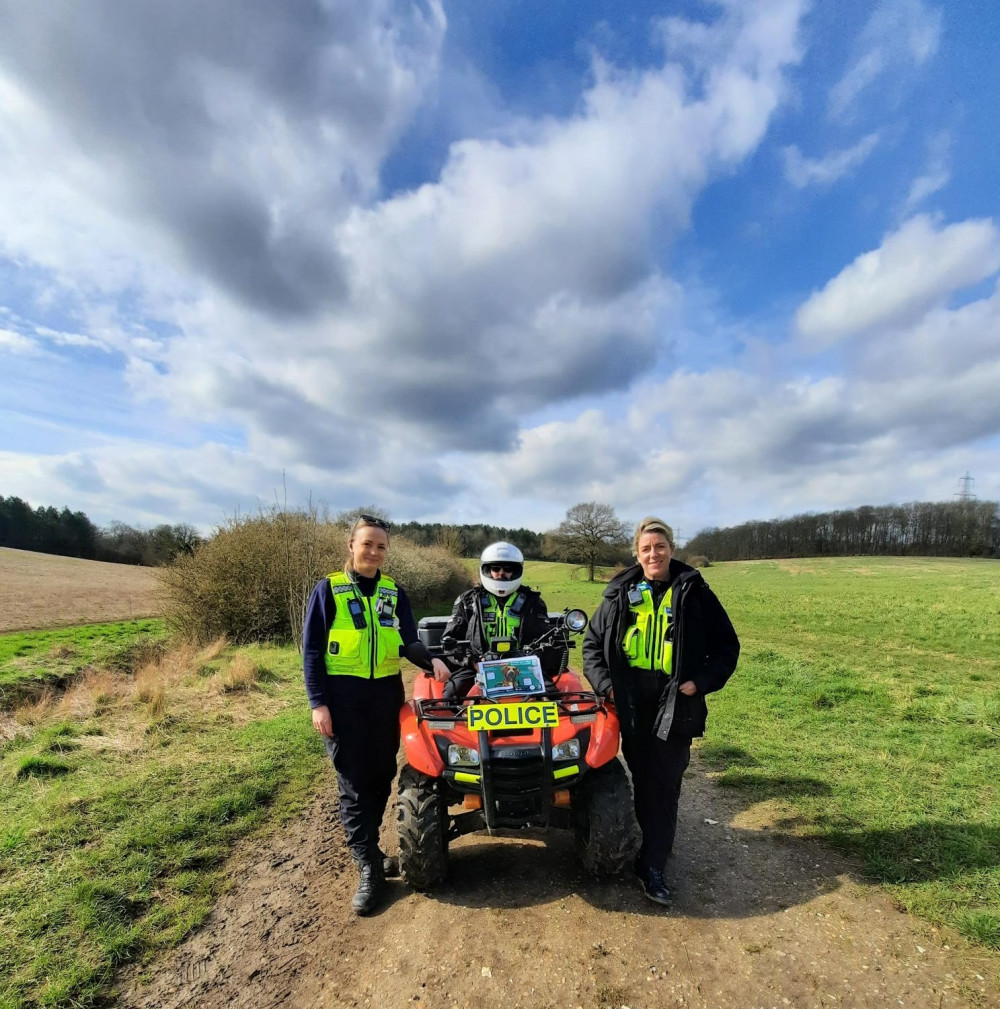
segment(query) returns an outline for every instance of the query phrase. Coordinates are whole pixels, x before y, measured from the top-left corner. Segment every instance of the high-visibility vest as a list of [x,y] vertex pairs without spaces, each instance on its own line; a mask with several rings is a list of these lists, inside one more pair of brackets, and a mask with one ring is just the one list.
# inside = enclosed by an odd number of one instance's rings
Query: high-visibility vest
[[398,674],[400,669],[400,652],[402,644],[396,613],[398,590],[394,581],[383,575],[378,580],[374,594],[370,597],[363,596],[354,582],[343,571],[328,575],[335,604],[335,616],[329,631],[325,660],[328,675],[347,675],[366,678],[381,678]]
[[672,608],[672,587],[668,588],[658,605],[654,604],[652,588],[647,581],[640,581],[629,592],[628,598],[630,619],[623,635],[622,649],[629,666],[671,675],[674,628],[674,616]]
[[488,592],[483,591],[480,595],[485,636],[487,648],[491,639],[517,635],[521,622],[521,613],[526,600],[525,594],[519,591],[508,597],[501,599]]

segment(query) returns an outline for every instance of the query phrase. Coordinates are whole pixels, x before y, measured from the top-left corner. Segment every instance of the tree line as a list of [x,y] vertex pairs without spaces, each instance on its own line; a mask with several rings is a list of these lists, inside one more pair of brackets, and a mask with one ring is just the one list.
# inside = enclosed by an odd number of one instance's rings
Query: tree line
[[407,522],[392,525],[393,535],[399,535],[420,546],[444,546],[458,556],[479,556],[488,544],[502,540],[515,544],[527,559],[537,560],[543,557],[542,534],[523,528],[516,529],[484,524],[459,524]]
[[[712,561],[791,557],[862,555],[906,555],[1000,557],[1000,509],[997,502],[967,501],[874,506],[766,521],[751,521],[734,527],[703,529],[685,545],[683,556],[704,555]],[[191,554],[202,540],[193,526],[162,524],[146,531],[117,521],[99,529],[83,512],[31,506],[18,497],[0,498],[0,546],[92,559],[155,566],[169,563],[179,556]],[[611,506],[592,501],[571,506],[559,528],[542,533],[487,524],[395,523],[392,532],[418,546],[441,546],[454,556],[477,557],[488,544],[502,539],[515,544],[528,560],[562,560],[586,566],[593,581],[596,567],[631,563],[631,524],[619,519]],[[389,516],[375,505],[340,513],[334,522],[349,526],[360,512]]]
[[686,553],[705,555],[713,561],[792,557],[867,555],[900,555],[1000,557],[1000,506],[994,501],[957,501],[953,502],[916,502],[899,505],[868,506],[819,514],[803,514],[784,519],[753,521],[722,529],[710,528],[701,531],[686,544]]
[[71,511],[66,506],[59,510],[51,506],[32,508],[30,504],[17,497],[0,497],[0,546],[85,559],[153,566],[171,563],[178,555],[192,553],[201,539],[194,527],[186,524],[162,524],[150,529],[139,529],[115,520],[105,527],[97,527],[83,511]]
[[[440,545],[459,556],[477,556],[491,543],[502,540],[512,543],[520,549],[526,560],[555,560],[580,564],[587,567],[589,579],[593,581],[596,567],[627,563],[630,555],[630,526],[617,518],[612,506],[595,502],[576,504],[567,511],[566,517],[555,530],[539,533],[523,528],[513,529],[488,525],[455,525],[411,522],[394,525],[392,531],[421,546]],[[350,521],[364,509],[354,509],[337,517]],[[383,517],[387,517],[376,509],[368,509]]]

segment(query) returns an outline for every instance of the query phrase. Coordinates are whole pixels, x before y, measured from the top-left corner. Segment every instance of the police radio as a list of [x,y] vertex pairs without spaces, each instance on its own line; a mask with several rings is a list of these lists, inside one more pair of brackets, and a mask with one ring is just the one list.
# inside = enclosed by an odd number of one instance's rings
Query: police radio
[[353,597],[348,600],[348,610],[353,622],[355,630],[363,630],[366,626],[366,622],[364,614],[364,608],[360,600],[356,597]]

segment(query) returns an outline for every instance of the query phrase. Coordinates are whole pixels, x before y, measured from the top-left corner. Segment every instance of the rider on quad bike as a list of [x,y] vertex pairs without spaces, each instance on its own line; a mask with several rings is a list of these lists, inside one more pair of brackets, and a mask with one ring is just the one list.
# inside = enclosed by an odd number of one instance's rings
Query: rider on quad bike
[[[425,675],[416,677],[413,700],[403,705],[400,715],[406,762],[399,775],[397,821],[401,873],[408,883],[423,890],[443,881],[447,873],[449,841],[469,832],[558,827],[575,830],[577,851],[585,868],[596,874],[619,874],[637,854],[639,839],[628,778],[619,757],[619,723],[613,704],[584,689],[579,675],[565,667],[569,649],[576,646],[568,636],[584,631],[588,617],[574,609],[537,619],[535,609],[513,628],[508,606],[496,607],[481,594],[466,622],[461,597],[450,620],[433,616],[419,621],[418,632],[432,655],[467,656],[464,676],[458,674],[459,691]],[[523,562],[514,546],[495,544],[516,551],[517,560],[484,556],[483,567],[500,567],[506,559],[513,567],[498,579],[483,571],[483,586],[498,582],[510,598],[509,582],[519,586]],[[445,630],[464,630],[468,638],[445,638]],[[555,671],[543,677],[543,655]],[[527,635],[539,627],[537,638]]]
[[[471,588],[458,597],[441,638],[443,649],[442,655],[453,674],[443,691],[445,700],[459,700],[465,697],[475,680],[476,672],[475,664],[490,648],[493,638],[513,636],[518,643],[536,641],[550,630],[547,608],[539,593],[521,584],[523,576],[523,554],[514,544],[498,541],[485,548],[480,557],[480,587]],[[538,653],[544,674],[549,681],[561,671],[565,663],[560,650],[551,644]]]

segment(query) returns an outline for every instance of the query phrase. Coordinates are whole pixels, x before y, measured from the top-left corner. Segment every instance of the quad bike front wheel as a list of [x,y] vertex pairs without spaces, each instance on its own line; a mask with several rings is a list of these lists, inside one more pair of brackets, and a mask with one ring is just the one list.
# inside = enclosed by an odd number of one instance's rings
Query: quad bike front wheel
[[400,872],[405,881],[418,890],[425,890],[445,880],[448,866],[447,807],[437,787],[436,780],[407,765],[401,770],[398,785],[397,828],[399,848]]
[[575,819],[576,849],[586,871],[599,875],[618,875],[631,863],[639,849],[640,835],[634,812],[632,795],[626,771],[618,757],[605,765],[590,771],[578,787],[573,799]]

